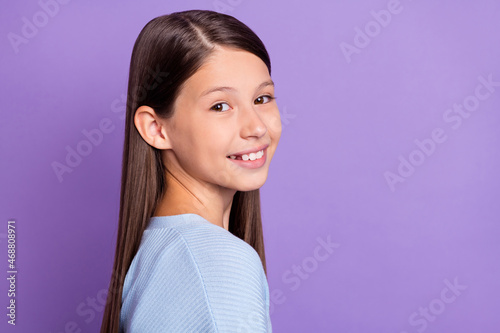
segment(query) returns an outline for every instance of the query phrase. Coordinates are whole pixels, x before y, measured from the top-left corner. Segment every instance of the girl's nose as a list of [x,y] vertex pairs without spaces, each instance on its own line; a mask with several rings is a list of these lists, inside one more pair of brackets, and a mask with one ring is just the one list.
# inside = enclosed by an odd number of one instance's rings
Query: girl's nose
[[267,127],[256,108],[250,106],[244,109],[242,109],[240,114],[241,122],[242,137],[249,137],[253,136],[259,138],[266,134],[267,130]]

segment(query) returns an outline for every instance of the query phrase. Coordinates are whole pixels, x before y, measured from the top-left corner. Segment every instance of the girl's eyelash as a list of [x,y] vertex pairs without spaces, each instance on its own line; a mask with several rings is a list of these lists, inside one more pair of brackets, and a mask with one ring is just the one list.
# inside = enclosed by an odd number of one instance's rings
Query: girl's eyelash
[[[221,102],[217,103],[210,107],[210,110],[212,110],[216,112],[222,112],[224,111],[219,111],[213,110],[215,106],[224,104],[228,104],[225,102]],[[270,100],[270,101],[278,99],[277,98],[276,96],[266,95],[262,95],[256,98],[264,97],[268,97]]]

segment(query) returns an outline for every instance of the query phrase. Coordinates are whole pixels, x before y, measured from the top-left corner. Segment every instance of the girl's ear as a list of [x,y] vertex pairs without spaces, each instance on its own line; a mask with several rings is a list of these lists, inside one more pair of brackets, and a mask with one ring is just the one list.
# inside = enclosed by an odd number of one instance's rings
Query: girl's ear
[[154,109],[148,106],[140,106],[136,111],[134,117],[134,123],[138,131],[144,140],[150,145],[158,149],[172,149],[171,144],[169,139],[167,133],[164,122],[161,122],[159,117],[155,113]]

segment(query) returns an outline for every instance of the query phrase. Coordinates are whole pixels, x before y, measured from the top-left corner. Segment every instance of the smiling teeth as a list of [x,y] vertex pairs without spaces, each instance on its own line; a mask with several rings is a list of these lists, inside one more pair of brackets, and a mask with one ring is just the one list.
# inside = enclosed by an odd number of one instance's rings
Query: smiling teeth
[[[245,154],[241,155],[241,159],[246,161],[249,160],[253,161],[261,158],[264,154],[263,150],[262,150],[255,153]],[[233,159],[240,159],[235,155],[231,155],[230,158]]]

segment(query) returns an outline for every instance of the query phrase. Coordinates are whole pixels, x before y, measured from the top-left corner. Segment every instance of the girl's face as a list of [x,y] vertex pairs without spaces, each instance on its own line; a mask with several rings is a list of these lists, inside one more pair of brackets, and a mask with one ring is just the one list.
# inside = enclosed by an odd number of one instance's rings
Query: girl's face
[[279,111],[274,96],[274,86],[266,66],[260,58],[249,52],[225,47],[218,47],[204,65],[186,81],[174,105],[174,114],[167,122],[167,134],[172,148],[165,151],[168,169],[180,168],[182,172],[199,181],[240,191],[248,191],[260,188],[266,181],[270,163],[280,138],[282,129]]

